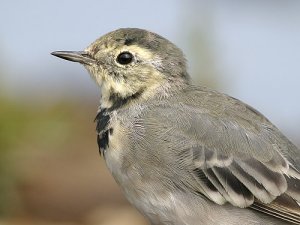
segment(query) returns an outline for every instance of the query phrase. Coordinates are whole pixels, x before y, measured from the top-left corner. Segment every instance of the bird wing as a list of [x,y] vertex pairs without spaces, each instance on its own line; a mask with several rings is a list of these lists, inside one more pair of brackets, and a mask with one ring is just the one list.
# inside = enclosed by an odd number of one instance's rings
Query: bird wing
[[235,206],[243,208],[249,207],[262,212],[300,225],[300,151],[273,125],[261,114],[249,106],[236,99],[210,90],[193,87],[182,91],[165,101],[160,101],[159,105],[154,104],[143,116],[144,134],[152,151],[158,151],[154,154],[161,156],[160,151],[164,151],[164,157],[159,158],[166,166],[165,170],[171,169],[174,177],[191,190],[201,194],[218,204],[224,204],[228,202]]

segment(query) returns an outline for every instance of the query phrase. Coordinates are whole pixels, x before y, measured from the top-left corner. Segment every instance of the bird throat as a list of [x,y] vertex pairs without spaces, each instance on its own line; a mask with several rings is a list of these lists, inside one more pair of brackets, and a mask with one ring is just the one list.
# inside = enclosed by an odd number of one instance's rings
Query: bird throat
[[105,151],[109,146],[109,134],[112,134],[113,130],[114,129],[110,126],[111,114],[115,111],[121,108],[125,105],[131,101],[136,99],[140,97],[142,93],[142,91],[141,91],[136,92],[136,93],[125,98],[120,96],[120,95],[113,93],[109,96],[108,100],[111,102],[111,106],[106,108],[107,107],[100,107],[97,114],[95,119],[96,125],[97,137],[97,141],[99,149],[99,153],[105,157]]

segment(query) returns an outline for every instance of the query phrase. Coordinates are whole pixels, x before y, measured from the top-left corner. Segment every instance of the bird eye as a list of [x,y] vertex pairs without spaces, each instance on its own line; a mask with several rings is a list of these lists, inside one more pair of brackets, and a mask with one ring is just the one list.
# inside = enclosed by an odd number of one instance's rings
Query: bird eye
[[133,55],[129,52],[123,52],[119,54],[117,58],[117,62],[123,65],[125,65],[131,63],[133,60]]

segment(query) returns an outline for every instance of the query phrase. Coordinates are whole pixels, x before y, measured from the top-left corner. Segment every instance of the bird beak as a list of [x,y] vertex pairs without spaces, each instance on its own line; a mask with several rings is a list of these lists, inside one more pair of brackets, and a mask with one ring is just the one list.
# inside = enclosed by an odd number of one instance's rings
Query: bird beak
[[54,51],[56,52],[52,52],[51,54],[57,57],[67,60],[75,62],[79,62],[79,63],[87,65],[91,65],[95,63],[97,61],[91,57],[87,52],[83,51]]

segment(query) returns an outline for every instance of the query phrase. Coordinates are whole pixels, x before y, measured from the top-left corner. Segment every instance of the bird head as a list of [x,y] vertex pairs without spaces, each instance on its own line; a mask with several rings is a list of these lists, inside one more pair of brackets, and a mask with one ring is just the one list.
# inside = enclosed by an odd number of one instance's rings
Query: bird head
[[145,30],[134,28],[123,28],[109,33],[96,40],[83,51],[56,51],[51,54],[70,61],[82,63],[101,88],[102,98],[101,104],[105,107],[111,107],[116,99],[122,99],[142,97],[146,98],[154,94],[156,88],[164,86],[168,87],[170,83],[183,82],[187,82],[188,78],[185,59],[181,50],[168,40],[154,33]]

